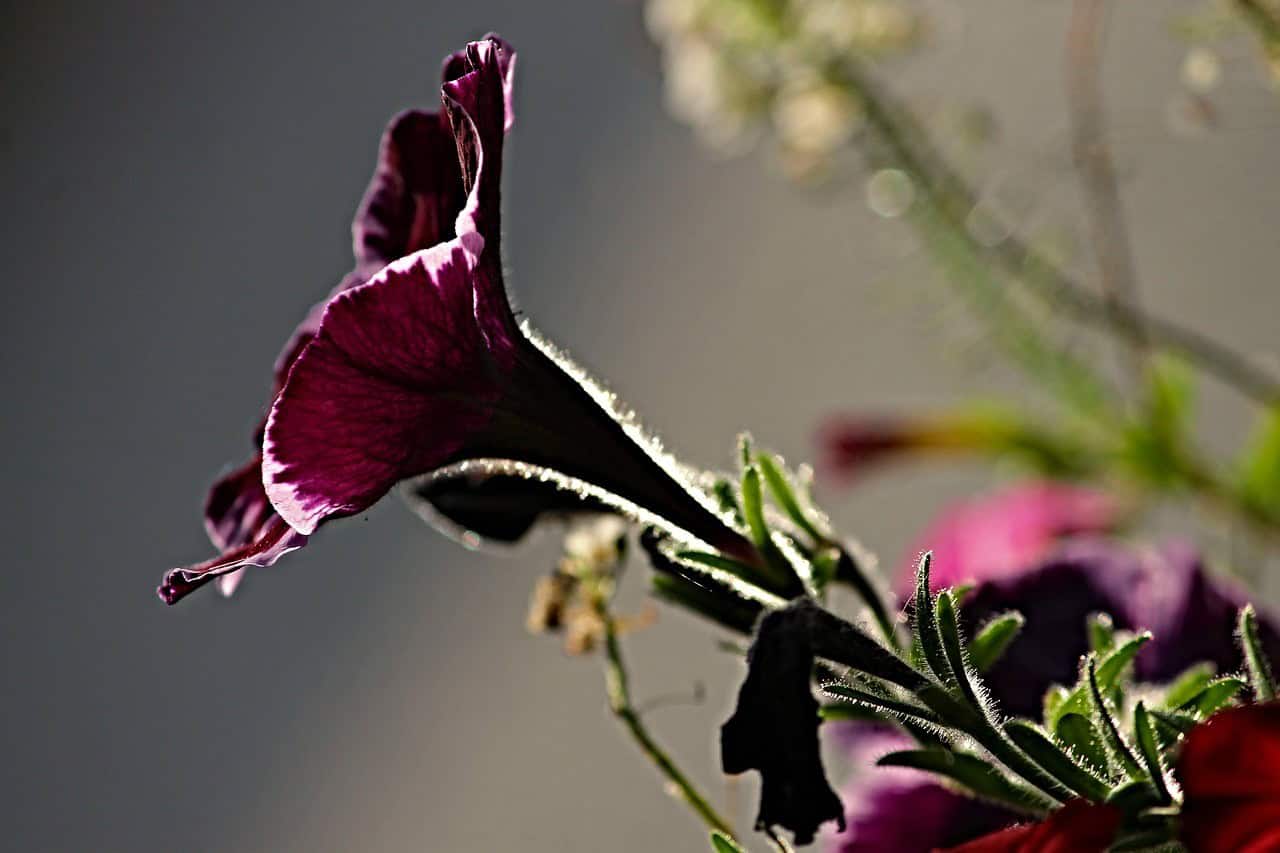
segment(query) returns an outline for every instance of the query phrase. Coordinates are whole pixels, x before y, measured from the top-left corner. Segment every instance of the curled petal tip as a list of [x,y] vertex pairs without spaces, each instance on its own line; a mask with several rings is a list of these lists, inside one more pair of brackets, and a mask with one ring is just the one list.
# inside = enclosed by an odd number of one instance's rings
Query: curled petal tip
[[165,574],[161,585],[156,590],[158,597],[167,605],[174,605],[192,592],[208,583],[214,577],[207,575],[190,579],[182,569],[174,569]]

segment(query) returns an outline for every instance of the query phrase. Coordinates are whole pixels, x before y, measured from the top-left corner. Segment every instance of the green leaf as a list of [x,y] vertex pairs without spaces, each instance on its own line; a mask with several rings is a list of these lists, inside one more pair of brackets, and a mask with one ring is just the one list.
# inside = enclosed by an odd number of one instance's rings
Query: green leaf
[[1167,488],[1181,484],[1185,479],[1186,466],[1183,462],[1192,411],[1193,390],[1189,374],[1181,364],[1165,357],[1150,360],[1150,368],[1147,372],[1148,385],[1142,417],[1131,422],[1124,430],[1123,459],[1137,476],[1156,487]]
[[796,577],[790,564],[774,542],[764,514],[762,489],[759,470],[748,461],[743,472],[741,486],[741,497],[742,511],[748,530],[750,540],[764,558],[764,571],[770,583],[774,584],[775,589],[786,589]]
[[1043,716],[1046,721],[1056,722],[1062,715],[1060,710],[1064,702],[1072,694],[1068,689],[1059,685],[1053,685],[1046,690],[1042,701],[1043,707]]
[[1010,806],[1020,811],[1038,815],[1046,813],[1055,804],[1039,793],[1012,780],[994,765],[974,755],[936,748],[891,752],[876,761],[879,766],[905,767],[928,771],[945,777],[961,785],[980,798]]
[[827,684],[821,689],[830,696],[856,704],[867,706],[884,714],[914,718],[933,724],[940,724],[940,719],[934,712],[926,708],[864,691],[842,684]]
[[1262,414],[1245,451],[1237,464],[1236,490],[1245,504],[1264,517],[1275,519],[1280,518],[1280,406],[1275,406]]
[[1132,778],[1140,778],[1145,774],[1120,730],[1112,713],[1100,689],[1095,657],[1089,655],[1085,665],[1088,685],[1093,706],[1093,717],[1099,721],[1104,742],[1112,759]]
[[1145,809],[1162,804],[1157,792],[1146,778],[1137,780],[1130,780],[1112,790],[1105,802],[1118,808],[1126,814],[1136,814]]
[[1201,691],[1177,708],[1181,711],[1190,711],[1203,720],[1232,702],[1247,685],[1245,681],[1232,675],[1211,680]]
[[1097,729],[1087,717],[1077,713],[1070,713],[1061,717],[1056,726],[1055,736],[1062,745],[1091,764],[1093,769],[1102,774],[1108,773],[1110,764],[1104,743]]
[[1016,612],[1010,612],[994,616],[979,630],[969,646],[969,657],[975,669],[982,673],[987,672],[1000,658],[1017,636],[1025,622],[1024,616]]
[[1172,803],[1172,797],[1166,780],[1166,770],[1149,716],[1143,702],[1139,701],[1135,706],[1134,719],[1135,738],[1140,756],[1154,787],[1164,803]]
[[740,597],[717,584],[718,589],[711,589],[678,575],[655,572],[651,574],[651,584],[654,595],[663,600],[709,619],[739,634],[749,635],[759,615],[759,606]]
[[714,853],[746,853],[745,849],[737,844],[734,840],[719,830],[711,832],[711,842]]
[[1108,784],[1083,767],[1056,744],[1036,725],[1027,720],[1013,719],[1005,723],[1004,731],[1017,746],[1045,770],[1082,797],[1097,801],[1105,798],[1110,788]]
[[983,707],[969,679],[963,641],[960,634],[955,608],[950,590],[945,590],[936,599],[936,621],[938,633],[952,678],[966,700],[976,708]]
[[776,458],[766,453],[758,453],[756,457],[756,463],[774,500],[792,522],[812,539],[812,544],[816,546],[828,540],[828,536],[818,529],[805,513],[790,484],[782,466]]
[[1176,709],[1195,697],[1209,684],[1216,671],[1215,665],[1206,661],[1195,665],[1183,671],[1168,687],[1162,701],[1162,707],[1166,709]]
[[718,477],[712,487],[712,493],[721,511],[732,516],[737,524],[745,526],[745,521],[742,516],[734,486],[729,480]]
[[921,653],[928,668],[939,678],[945,681],[950,681],[950,668],[937,631],[934,599],[930,592],[929,581],[929,572],[932,555],[929,551],[921,556],[918,566],[914,605],[911,621],[912,632],[919,644]]
[[1175,439],[1186,433],[1193,411],[1195,391],[1193,374],[1183,361],[1162,353],[1149,361],[1148,380],[1148,411],[1152,429]]
[[1240,609],[1237,633],[1243,652],[1250,685],[1256,702],[1266,702],[1275,698],[1277,691],[1275,680],[1270,662],[1263,648],[1259,637],[1255,611],[1251,603]]
[[1177,737],[1186,734],[1200,722],[1195,716],[1177,712],[1155,709],[1151,709],[1149,713],[1158,730],[1162,728],[1168,732],[1172,740],[1176,740]]
[[[1123,639],[1116,637],[1121,643],[1111,650],[1097,665],[1097,675],[1100,691],[1109,696],[1114,692],[1123,674],[1143,645],[1152,638],[1149,632]],[[1046,722],[1049,729],[1056,732],[1060,719],[1067,714],[1078,714],[1086,717],[1090,716],[1091,708],[1087,681],[1083,673],[1078,683],[1072,689],[1052,688],[1046,695]]]
[[759,572],[753,567],[719,554],[692,550],[681,550],[676,552],[674,556],[680,560],[697,564],[721,570],[754,583],[760,582]]
[[825,722],[846,722],[850,721],[884,723],[885,715],[868,705],[846,702],[833,702],[819,706],[819,718]]
[[1116,640],[1114,624],[1110,615],[1102,612],[1091,615],[1088,620],[1088,630],[1091,650],[1099,655],[1106,655],[1114,649]]
[[1124,672],[1144,645],[1153,638],[1150,632],[1144,632],[1126,640],[1100,660],[1097,666],[1096,675],[1099,689],[1105,694],[1109,694],[1116,689]]
[[743,513],[753,544],[762,551],[772,544],[768,527],[763,512],[763,498],[759,472],[754,465],[747,465],[743,471],[741,487],[741,499]]

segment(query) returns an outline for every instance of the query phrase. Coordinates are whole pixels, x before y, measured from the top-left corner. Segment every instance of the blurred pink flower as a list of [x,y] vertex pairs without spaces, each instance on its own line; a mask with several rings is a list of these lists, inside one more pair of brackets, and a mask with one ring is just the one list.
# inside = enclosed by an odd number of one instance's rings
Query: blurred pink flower
[[913,587],[919,554],[932,550],[931,579],[935,590],[968,582],[993,580],[1018,573],[1046,555],[1061,538],[1077,534],[1106,531],[1115,527],[1121,515],[1117,501],[1096,490],[1046,481],[1032,481],[952,506],[933,522],[913,548],[895,576],[895,590],[904,601]]

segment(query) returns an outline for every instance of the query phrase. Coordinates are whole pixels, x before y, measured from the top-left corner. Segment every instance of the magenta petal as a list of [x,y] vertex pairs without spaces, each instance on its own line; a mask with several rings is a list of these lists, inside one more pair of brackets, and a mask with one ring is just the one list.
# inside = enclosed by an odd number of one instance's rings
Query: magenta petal
[[842,832],[828,830],[823,833],[824,849],[829,853],[925,853],[964,842],[1009,825],[1017,820],[1016,816],[1002,809],[952,791],[940,784],[937,777],[923,771],[904,768],[875,766],[875,760],[890,752],[914,747],[913,740],[901,732],[892,730],[864,731],[850,757],[856,773],[841,792],[847,829]]
[[269,417],[264,447],[264,480],[268,497],[289,524],[307,535],[325,518],[360,512],[373,504],[398,481],[441,465],[487,422],[502,376],[512,360],[513,341],[498,334],[487,339],[477,325],[470,258],[456,239],[391,264],[366,285],[341,294],[329,304],[317,336],[296,364]]
[[276,514],[266,495],[262,482],[260,455],[256,455],[249,463],[221,477],[210,490],[205,506],[205,526],[210,539],[219,550],[226,551],[239,548],[258,539],[262,531]]
[[499,198],[504,134],[510,118],[508,106],[511,77],[514,67],[514,53],[509,46],[496,38],[469,43],[461,58],[456,58],[446,66],[446,74],[462,72],[454,79],[448,80],[442,85],[441,98],[454,132],[467,200],[457,219],[456,232],[460,237],[471,231],[482,235],[490,246],[491,253],[496,257],[499,232]]
[[157,594],[168,604],[174,604],[190,593],[210,582],[230,575],[247,566],[263,567],[272,565],[284,554],[302,547],[306,544],[306,537],[298,533],[274,514],[271,521],[263,529],[261,537],[252,543],[228,552],[208,561],[191,566],[173,569],[166,574]]
[[931,581],[935,589],[1014,576],[1036,564],[1060,539],[1075,534],[1111,530],[1120,516],[1115,502],[1106,495],[1090,489],[1046,481],[1031,481],[954,505],[933,522],[913,548],[897,573],[895,588],[901,598],[909,597],[920,552],[933,551]]
[[455,219],[466,201],[453,132],[447,120],[441,114],[412,110],[400,114],[391,121],[383,135],[377,168],[363,199],[353,224],[353,241],[357,272],[363,281],[394,260],[453,238]]

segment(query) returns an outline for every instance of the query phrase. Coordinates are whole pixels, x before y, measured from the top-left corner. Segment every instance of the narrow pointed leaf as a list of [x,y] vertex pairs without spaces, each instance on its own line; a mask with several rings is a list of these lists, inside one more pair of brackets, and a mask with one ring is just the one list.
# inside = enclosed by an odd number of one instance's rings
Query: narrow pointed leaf
[[939,678],[945,681],[950,681],[950,669],[937,631],[934,599],[930,592],[929,579],[929,570],[932,557],[931,553],[926,552],[921,558],[919,563],[911,624],[914,635],[918,641],[925,664]]
[[1069,690],[1059,685],[1052,685],[1046,692],[1043,699],[1043,716],[1045,720],[1055,724],[1062,715],[1060,710],[1065,700],[1071,695]]
[[771,540],[763,512],[763,499],[759,471],[753,466],[749,466],[744,469],[741,486],[742,510],[753,544],[760,549],[765,548]]
[[654,572],[651,578],[652,592],[658,598],[709,619],[727,629],[743,635],[749,635],[760,614],[760,608],[758,604],[739,597],[731,591],[712,582],[695,582],[682,575]]
[[739,526],[746,525],[740,508],[734,486],[730,481],[721,478],[716,480],[712,488],[712,492],[721,511],[732,516]]
[[1134,709],[1134,727],[1138,751],[1147,772],[1161,800],[1167,803],[1172,802],[1172,797],[1167,783],[1166,772],[1149,716],[1143,702],[1139,701]]
[[1105,746],[1101,736],[1097,729],[1088,718],[1080,714],[1070,713],[1061,717],[1055,729],[1055,736],[1062,745],[1091,764],[1094,770],[1104,774],[1109,773],[1110,764]]
[[756,457],[756,463],[774,500],[791,521],[811,538],[814,545],[824,543],[828,538],[808,517],[801,505],[782,467],[774,456],[766,453],[759,453]]
[[819,707],[819,716],[823,722],[860,722],[883,723],[886,719],[886,714],[870,706],[859,703],[845,702],[831,702]]
[[1095,660],[1091,655],[1086,662],[1087,680],[1093,705],[1094,717],[1099,721],[1105,743],[1113,759],[1132,778],[1142,778],[1145,774],[1120,730],[1112,713],[1100,689],[1096,671],[1097,667]]
[[1250,685],[1256,702],[1268,702],[1276,697],[1277,689],[1272,667],[1259,639],[1256,615],[1253,607],[1250,603],[1240,610],[1238,621],[1238,638],[1242,648]]
[[1195,697],[1209,684],[1215,673],[1215,666],[1211,663],[1206,662],[1191,666],[1169,685],[1162,702],[1162,707],[1166,709],[1176,709]]
[[764,514],[762,489],[759,470],[752,464],[748,464],[743,471],[741,486],[742,513],[746,522],[750,540],[764,558],[765,568],[771,582],[784,588],[793,585],[796,580],[793,569],[774,541]]
[[952,678],[966,700],[975,707],[983,707],[969,679],[963,644],[950,591],[944,591],[937,598],[936,620],[938,633]]
[[1123,783],[1111,791],[1105,802],[1120,809],[1126,814],[1136,814],[1147,808],[1161,805],[1161,801],[1157,792],[1148,780],[1144,778]]
[[1039,727],[1027,720],[1015,719],[1005,723],[1004,730],[1019,748],[1044,769],[1082,797],[1096,801],[1104,799],[1109,790],[1109,786],[1075,761],[1047,736]]
[[1181,711],[1188,711],[1197,715],[1200,719],[1204,719],[1231,703],[1248,684],[1242,679],[1230,675],[1211,680],[1202,690],[1189,700],[1177,708]]
[[1150,709],[1148,712],[1153,722],[1157,724],[1157,728],[1162,727],[1171,732],[1174,737],[1188,733],[1199,722],[1196,717],[1187,714],[1156,709]]
[[714,853],[746,853],[745,849],[740,846],[728,836],[719,831],[714,831],[711,835],[711,842]]
[[996,766],[976,756],[942,749],[931,748],[892,752],[880,758],[876,763],[880,766],[904,767],[928,771],[945,777],[961,785],[979,798],[1003,804],[1022,812],[1037,815],[1045,814],[1055,804],[1035,790],[1015,782]]
[[1125,670],[1131,663],[1143,646],[1153,638],[1149,632],[1143,632],[1121,643],[1109,653],[1102,657],[1097,665],[1096,676],[1099,688],[1105,696],[1115,690]]
[[1088,630],[1091,650],[1100,655],[1106,655],[1114,649],[1116,640],[1114,623],[1110,615],[1105,613],[1095,613],[1090,616],[1088,622]]
[[936,725],[941,722],[937,715],[929,709],[887,697],[878,696],[871,693],[841,684],[830,684],[823,687],[823,691],[829,695],[847,702],[869,707],[885,715],[910,717]]
[[985,673],[997,662],[1022,629],[1026,619],[1019,613],[1011,612],[993,617],[979,630],[969,646],[970,661],[978,672]]
[[[768,582],[769,578],[763,578],[759,570],[733,559],[714,553],[691,550],[680,550],[674,555],[681,560],[725,571],[754,584],[759,584],[763,581]],[[778,592],[776,585],[771,591]]]

